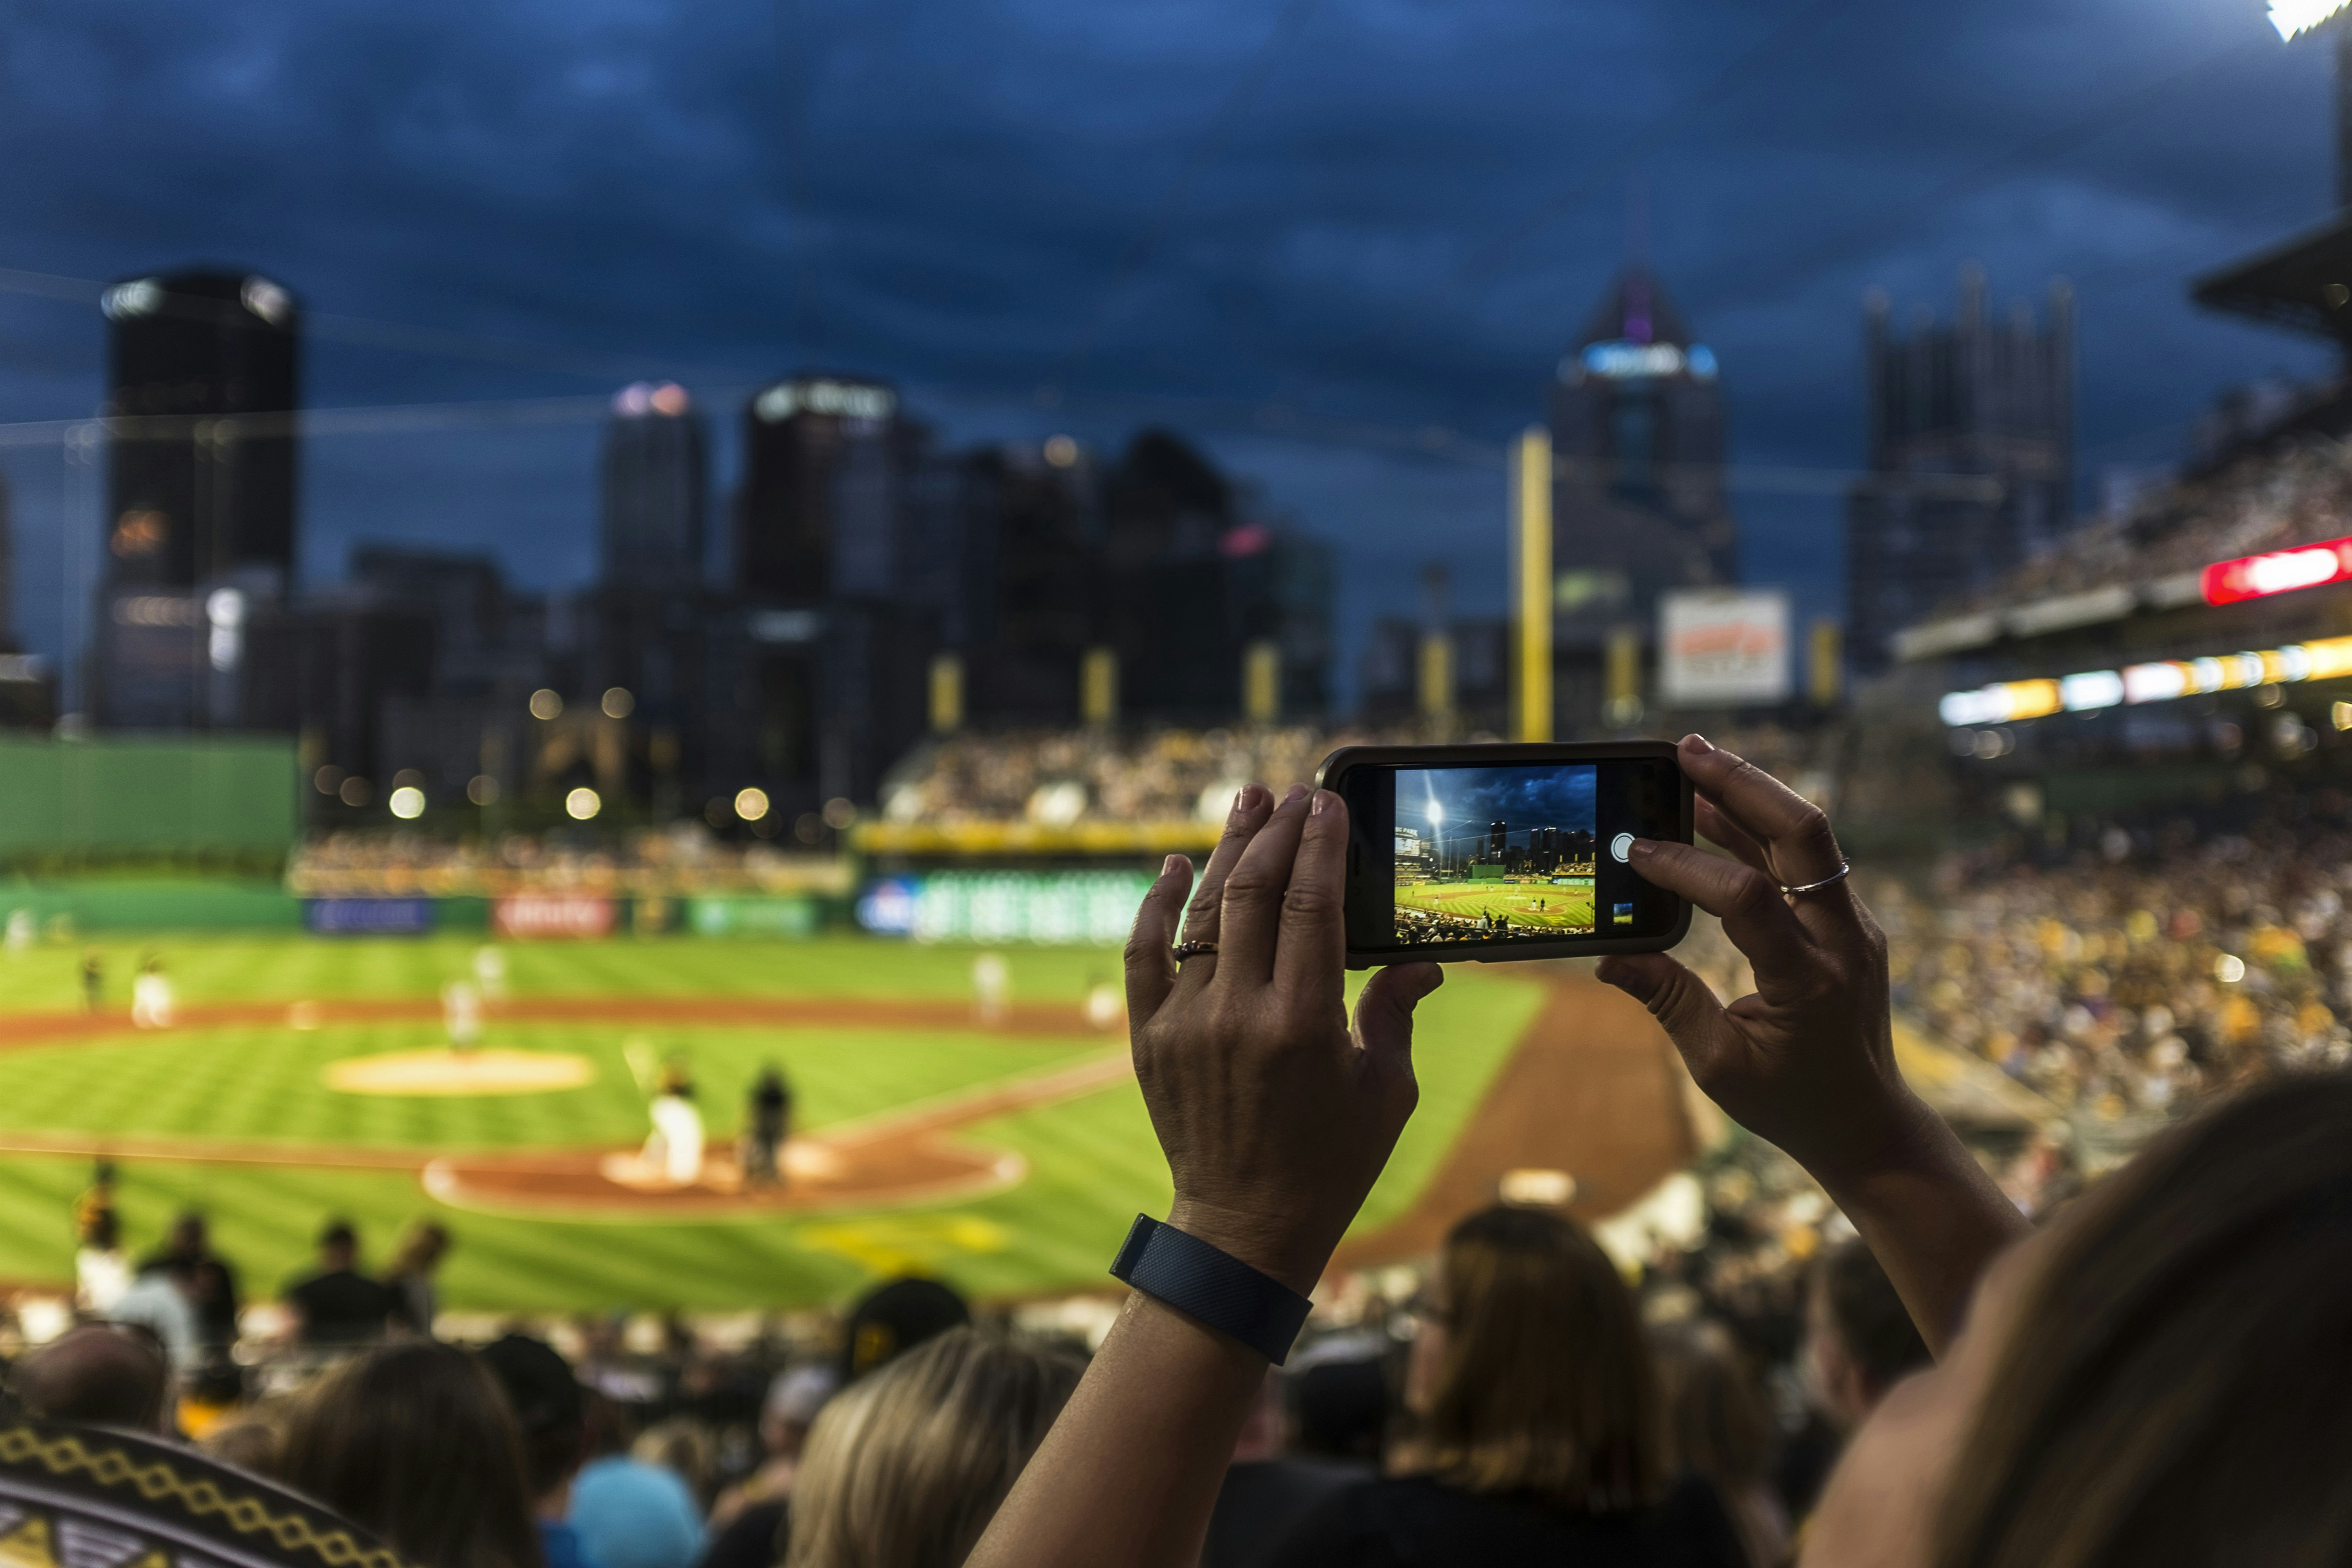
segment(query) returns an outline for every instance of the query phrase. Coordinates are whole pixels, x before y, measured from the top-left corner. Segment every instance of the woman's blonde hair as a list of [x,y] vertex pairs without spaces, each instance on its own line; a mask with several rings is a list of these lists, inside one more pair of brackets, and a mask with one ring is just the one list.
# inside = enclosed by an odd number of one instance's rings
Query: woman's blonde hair
[[1652,1365],[1633,1300],[1614,1267],[1585,1231],[1558,1215],[1497,1206],[1470,1216],[1448,1234],[1440,1258],[1445,1342],[1433,1393],[1406,1468],[1475,1492],[1528,1492],[1556,1505],[1604,1513],[1633,1510],[1655,1500],[1662,1489],[1658,1400]]
[[1029,1348],[994,1334],[962,1327],[939,1336],[849,1387],[827,1405],[812,1427],[793,1492],[785,1568],[955,1568],[963,1562],[1074,1390],[1083,1369],[1073,1356]]

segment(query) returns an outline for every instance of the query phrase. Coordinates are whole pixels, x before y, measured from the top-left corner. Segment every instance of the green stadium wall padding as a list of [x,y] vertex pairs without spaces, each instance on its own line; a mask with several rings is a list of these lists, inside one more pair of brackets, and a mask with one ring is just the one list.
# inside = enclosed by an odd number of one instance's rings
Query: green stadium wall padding
[[0,882],[0,921],[17,910],[29,910],[39,925],[56,931],[59,922],[69,922],[73,931],[260,929],[299,931],[302,925],[302,902],[273,882],[143,880],[125,879],[68,883]]
[[0,858],[58,855],[286,854],[299,833],[298,754],[292,739],[270,737],[110,737],[77,741],[0,739]]

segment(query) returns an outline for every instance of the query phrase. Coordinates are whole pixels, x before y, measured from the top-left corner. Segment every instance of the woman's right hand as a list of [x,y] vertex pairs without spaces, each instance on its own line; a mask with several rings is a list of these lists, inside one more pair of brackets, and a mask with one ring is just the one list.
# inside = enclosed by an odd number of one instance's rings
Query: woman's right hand
[[1636,840],[1629,860],[1636,873],[1721,919],[1726,934],[1753,966],[1757,992],[1724,1005],[1697,976],[1665,954],[1614,956],[1602,960],[1598,975],[1643,1001],[1668,1032],[1699,1086],[1740,1124],[1780,1147],[1823,1178],[1866,1165],[1917,1112],[1917,1103],[1899,1077],[1893,1056],[1885,938],[1846,879],[1799,895],[1780,890],[1837,877],[1845,863],[1825,814],[1760,769],[1693,734],[1680,742],[1678,761],[1694,785],[1698,834],[1731,852],[1729,858],[1680,843]]
[[[1931,1349],[1941,1354],[1986,1264],[2027,1226],[1953,1133],[1904,1083],[1894,1058],[1885,937],[1841,873],[1845,863],[1824,814],[1759,769],[1694,735],[1681,742],[1678,761],[1696,789],[1697,831],[1730,852],[1729,859],[1686,845],[1637,840],[1629,859],[1638,873],[1715,915],[1754,969],[1757,992],[1726,1005],[1682,964],[1661,953],[1604,958],[1598,975],[1642,1000],[1664,1026],[1700,1087],[1738,1122],[1801,1163],[1858,1227],[1901,1294]],[[1833,878],[1814,891],[1782,893]]]

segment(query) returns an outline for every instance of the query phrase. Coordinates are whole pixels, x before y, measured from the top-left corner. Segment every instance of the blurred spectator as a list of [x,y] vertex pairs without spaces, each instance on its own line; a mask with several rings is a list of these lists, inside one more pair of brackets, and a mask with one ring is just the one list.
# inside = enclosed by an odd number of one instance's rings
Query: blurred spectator
[[953,1568],[964,1561],[1077,1384],[1083,1367],[1075,1358],[961,1328],[938,1335],[839,1394],[816,1420],[796,1486],[784,1568]]
[[1700,1321],[1665,1326],[1654,1338],[1664,1419],[1665,1458],[1670,1474],[1698,1477],[1711,1486],[1739,1534],[1749,1568],[1780,1568],[1789,1547],[1789,1519],[1769,1479],[1774,1454],[1775,1429],[1752,1369],[1728,1332],[1717,1322]]
[[1805,1357],[1809,1385],[1821,1408],[1842,1430],[1852,1431],[1899,1379],[1930,1363],[1928,1351],[1900,1297],[1866,1244],[1855,1237],[1827,1253],[1815,1269],[1808,1300]]
[[101,1317],[109,1314],[131,1284],[131,1264],[120,1243],[119,1219],[110,1203],[110,1193],[104,1206],[90,1205],[88,1194],[84,1196],[76,1256],[76,1306],[85,1314]]
[[572,1484],[584,1458],[584,1394],[569,1363],[542,1341],[510,1333],[487,1346],[480,1356],[503,1388],[519,1428],[523,1467],[546,1568],[602,1568],[585,1551],[579,1533],[568,1521]]
[[9,1371],[8,1388],[29,1413],[53,1420],[168,1433],[170,1369],[162,1345],[142,1329],[85,1325],[26,1352]]
[[437,1272],[451,1246],[449,1231],[436,1222],[422,1219],[410,1225],[383,1282],[391,1293],[393,1320],[412,1333],[431,1339],[438,1313]]
[[686,1483],[695,1500],[698,1514],[705,1512],[716,1493],[717,1448],[709,1425],[692,1416],[672,1415],[654,1424],[639,1434],[630,1447],[633,1459],[667,1470]]
[[264,1476],[282,1475],[284,1465],[283,1410],[247,1409],[233,1419],[219,1424],[199,1440],[197,1446],[203,1451],[228,1464]]
[[199,1355],[198,1321],[194,1298],[197,1288],[195,1262],[184,1258],[169,1258],[160,1267],[142,1271],[117,1300],[108,1317],[110,1321],[143,1328],[163,1345],[174,1373],[185,1373],[194,1368]]
[[359,1245],[356,1230],[348,1221],[331,1220],[322,1231],[319,1240],[320,1270],[289,1289],[286,1299],[297,1315],[301,1342],[313,1347],[334,1348],[367,1343],[382,1337],[396,1305],[391,1289],[357,1272]]
[[960,1295],[937,1280],[908,1277],[876,1287],[854,1305],[845,1328],[843,1381],[853,1382],[940,1333],[971,1323],[970,1309]]
[[749,1563],[740,1559],[754,1542],[779,1540],[785,1510],[812,1423],[839,1385],[839,1376],[833,1367],[811,1363],[795,1367],[772,1380],[762,1405],[757,1432],[763,1454],[758,1468],[721,1494],[712,1510],[710,1523],[719,1532],[706,1559],[706,1568],[770,1568],[773,1554]]
[[760,1405],[760,1466],[722,1492],[710,1512],[710,1524],[721,1526],[748,1507],[793,1494],[793,1476],[800,1468],[800,1452],[809,1445],[809,1426],[843,1381],[839,1372],[817,1363],[802,1363],[767,1384],[767,1397]]
[[1423,1561],[1654,1564],[1665,1568],[1744,1568],[1744,1552],[1729,1521],[1704,1483],[1668,1488],[1661,1470],[1658,1391],[1633,1300],[1614,1266],[1584,1231],[1557,1214],[1496,1206],[1456,1225],[1444,1245],[1413,1342],[1404,1403],[1419,1427],[1391,1460],[1392,1477],[1345,1489],[1307,1515],[1266,1561],[1286,1565],[1406,1563]]
[[1388,1370],[1359,1343],[1348,1343],[1336,1355],[1315,1346],[1293,1359],[1288,1378],[1289,1404],[1297,1424],[1294,1447],[1302,1454],[1342,1460],[1378,1462],[1385,1446],[1392,1409]]
[[233,1345],[238,1335],[238,1315],[241,1300],[235,1267],[210,1247],[208,1223],[203,1215],[188,1211],[178,1217],[163,1246],[141,1264],[142,1275],[164,1269],[177,1262],[188,1268],[188,1298],[194,1310],[196,1341],[208,1351]]
[[278,1479],[378,1533],[418,1568],[541,1568],[542,1558],[531,1515],[520,1435],[501,1386],[478,1357],[450,1346],[405,1342],[376,1349],[325,1373],[292,1402],[287,1415]]
[[586,1401],[587,1447],[592,1457],[572,1482],[569,1523],[577,1531],[585,1553],[600,1568],[694,1568],[706,1543],[701,1508],[686,1482],[670,1470],[630,1456],[630,1434],[619,1408],[599,1394]]
[[[1376,1468],[1368,1460],[1337,1459],[1291,1453],[1283,1373],[1269,1367],[1259,1398],[1237,1442],[1211,1519],[1201,1560],[1202,1568],[1244,1568],[1257,1562],[1307,1514],[1344,1488],[1372,1478]],[[1359,1362],[1336,1364],[1370,1368],[1377,1373],[1378,1364]]]

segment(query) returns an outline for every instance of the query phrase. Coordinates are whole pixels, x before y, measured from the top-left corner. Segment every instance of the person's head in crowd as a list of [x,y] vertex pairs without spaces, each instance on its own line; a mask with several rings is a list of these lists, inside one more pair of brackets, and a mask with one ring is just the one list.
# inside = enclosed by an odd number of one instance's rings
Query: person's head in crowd
[[962,1327],[940,1333],[835,1396],[814,1423],[794,1491],[784,1568],[953,1568],[964,1561],[1076,1385],[1083,1368],[1076,1358]]
[[683,1480],[705,1510],[711,1500],[718,1469],[718,1455],[709,1427],[691,1416],[671,1416],[653,1424],[642,1432],[630,1446],[630,1456],[639,1462],[667,1470]]
[[432,1274],[444,1259],[451,1245],[450,1234],[446,1227],[434,1220],[419,1220],[406,1230],[394,1257],[389,1272],[394,1277]]
[[319,1262],[323,1271],[332,1272],[350,1269],[355,1266],[359,1253],[359,1242],[356,1229],[349,1221],[338,1218],[331,1220],[322,1229],[318,1239]]
[[198,1449],[219,1460],[259,1475],[273,1476],[281,1473],[284,1464],[284,1436],[278,1415],[248,1411],[216,1426],[197,1442]]
[[758,1431],[764,1449],[772,1458],[797,1459],[804,1450],[808,1434],[818,1415],[840,1386],[839,1373],[831,1365],[803,1363],[772,1379],[762,1404]]
[[112,1252],[120,1246],[120,1220],[111,1209],[100,1209],[89,1217],[82,1242],[83,1247],[102,1252]]
[[2342,1478],[2352,1471],[2352,1426],[2342,1415],[2352,1379],[2352,1074],[2276,1080],[2172,1129],[2042,1230],[1997,1260],[1979,1284],[1966,1332],[1940,1363],[1894,1390],[1858,1433],[1813,1518],[1806,1563],[1819,1567],[2103,1568],[2157,1563],[2344,1562],[2352,1557],[2352,1518]]
[[568,1499],[570,1482],[585,1458],[585,1398],[570,1364],[546,1342],[519,1334],[509,1334],[482,1349],[481,1358],[504,1390],[519,1429],[525,1475],[536,1510],[542,1516],[561,1517]]
[[1782,1561],[1787,1542],[1787,1519],[1767,1483],[1778,1435],[1754,1371],[1741,1349],[1723,1324],[1705,1320],[1663,1326],[1652,1337],[1663,1414],[1664,1456],[1669,1475],[1698,1477],[1712,1486],[1741,1537],[1751,1563],[1767,1568]]
[[1930,1363],[1927,1349],[1901,1299],[1865,1242],[1855,1237],[1824,1253],[1813,1270],[1807,1297],[1802,1368],[1814,1404],[1834,1426],[1851,1431],[1898,1380]]
[[164,1250],[168,1256],[202,1261],[210,1253],[208,1224],[202,1213],[188,1211],[178,1216],[168,1235]]
[[1657,1397],[1651,1361],[1632,1297],[1614,1266],[1583,1229],[1554,1212],[1496,1205],[1456,1224],[1442,1248],[1409,1363],[1405,1403],[1419,1425],[1405,1467],[1475,1493],[1517,1493],[1589,1512],[1629,1511],[1655,1500],[1662,1491]]
[[533,1520],[520,1431],[499,1381],[478,1357],[452,1346],[410,1342],[382,1348],[336,1366],[311,1384],[289,1407],[278,1478],[380,1535],[417,1568],[541,1568],[542,1559]]
[[153,1334],[139,1328],[92,1324],[81,1326],[25,1353],[11,1370],[8,1386],[29,1413],[53,1420],[153,1431],[166,1431],[171,1380],[168,1358]]
[[1393,1409],[1388,1372],[1378,1359],[1360,1357],[1312,1362],[1287,1376],[1289,1410],[1295,1425],[1293,1447],[1301,1454],[1339,1459],[1378,1460],[1385,1443]]
[[904,1277],[877,1287],[855,1303],[845,1325],[843,1366],[843,1382],[854,1382],[940,1333],[971,1323],[970,1309],[960,1294],[935,1279]]

